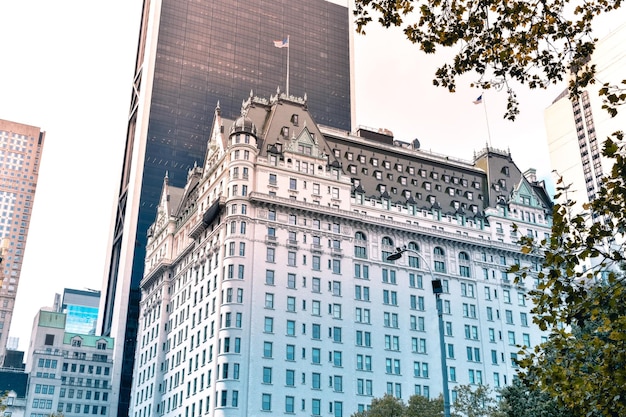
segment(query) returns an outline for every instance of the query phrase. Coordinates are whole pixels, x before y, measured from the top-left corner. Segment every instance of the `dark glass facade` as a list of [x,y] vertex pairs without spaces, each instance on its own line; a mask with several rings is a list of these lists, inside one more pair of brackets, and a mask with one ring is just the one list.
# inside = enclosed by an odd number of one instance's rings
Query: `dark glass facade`
[[[124,348],[118,417],[127,415],[130,391],[138,314],[139,286],[143,273],[147,229],[154,219],[164,177],[167,172],[171,186],[183,187],[189,170],[195,163],[202,164],[215,109],[218,101],[224,117],[233,118],[239,115],[242,101],[253,91],[255,95],[267,98],[277,90],[286,91],[287,57],[289,53],[289,93],[298,96],[307,95],[309,109],[318,123],[344,130],[351,130],[349,12],[347,8],[322,0],[151,0],[145,0],[135,80],[136,89],[141,96],[148,74],[142,73],[143,62],[151,60],[145,48],[150,8],[160,3],[161,9],[149,111],[141,113],[149,118],[143,167],[134,167],[142,171],[136,236],[124,236],[123,227],[131,212],[128,189],[134,181],[129,172],[137,163],[131,156],[134,143],[144,139],[136,137],[135,126],[141,125],[136,107],[137,95],[132,99],[125,160],[110,258],[110,266],[104,292],[101,334],[117,337],[116,346]],[[135,239],[132,271],[122,271],[119,265],[124,239]],[[126,334],[111,334],[114,310],[120,308],[127,309]],[[125,279],[132,280],[128,305],[115,306],[114,297]],[[290,35],[289,48],[276,48],[273,41]]]

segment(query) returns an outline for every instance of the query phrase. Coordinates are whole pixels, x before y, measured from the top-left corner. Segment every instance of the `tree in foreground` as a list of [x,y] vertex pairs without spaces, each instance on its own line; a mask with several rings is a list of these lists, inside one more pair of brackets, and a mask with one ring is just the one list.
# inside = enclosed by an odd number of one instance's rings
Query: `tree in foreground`
[[355,413],[350,417],[439,417],[443,416],[443,399],[440,395],[437,399],[431,399],[418,395],[414,395],[410,397],[406,406],[402,400],[388,394],[381,398],[376,398],[372,400],[369,410]]
[[592,35],[592,24],[597,16],[610,12],[620,7],[622,0],[383,0],[355,0],[356,5],[354,10],[357,32],[365,34],[366,25],[375,19],[384,27],[401,26],[406,37],[426,53],[434,53],[441,48],[457,48],[454,57],[437,69],[433,83],[454,92],[459,78],[466,73],[476,73],[477,79],[471,84],[481,89],[497,88],[506,90],[508,94],[508,103],[505,117],[513,121],[519,112],[515,93],[511,85],[524,84],[531,88],[545,88],[573,75],[569,84],[570,92],[577,96],[581,89],[594,81],[595,66],[587,64],[597,41]]
[[[523,252],[542,251],[545,258],[537,289],[532,292],[534,320],[541,329],[551,332],[548,341],[527,352],[520,362],[522,380],[548,394],[569,410],[572,416],[600,416],[609,417],[626,416],[626,313],[626,277],[624,270],[626,231],[626,148],[621,131],[605,141],[603,155],[614,160],[614,165],[594,201],[585,205],[582,213],[573,213],[574,202],[568,201],[554,206],[552,236],[538,243],[525,239]],[[561,179],[557,185],[557,199],[568,190]],[[513,267],[512,272],[519,273],[522,281],[526,276],[526,271]]]
[[474,387],[470,385],[457,385],[455,388],[457,394],[455,400],[452,405],[452,417],[506,417],[499,408],[499,404],[494,397],[494,393],[488,386],[478,385]]
[[522,383],[519,379],[515,379],[511,384],[501,389],[500,393],[502,400],[499,407],[506,417],[571,417],[572,414],[566,408],[559,406],[556,400],[547,393],[540,390],[538,387]]

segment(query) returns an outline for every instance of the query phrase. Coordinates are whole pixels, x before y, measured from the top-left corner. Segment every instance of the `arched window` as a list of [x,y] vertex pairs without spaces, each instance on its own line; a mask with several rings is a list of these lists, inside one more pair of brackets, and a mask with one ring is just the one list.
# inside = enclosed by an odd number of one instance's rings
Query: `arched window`
[[470,259],[469,255],[465,252],[460,252],[459,255],[459,275],[463,277],[471,277]]
[[366,234],[360,231],[356,231],[355,236],[354,256],[358,258],[367,259],[367,246],[366,248],[367,239]]
[[407,245],[408,262],[410,267],[415,268],[420,268],[420,261],[419,256],[418,256],[413,252],[419,252],[419,246],[416,242],[412,241]]
[[393,246],[393,241],[390,237],[386,236],[382,238],[382,245],[391,246]]
[[446,269],[445,258],[444,259],[445,254],[444,250],[440,247],[436,246],[438,247],[435,247],[433,252],[435,257],[434,264],[434,268],[436,272],[445,273]]

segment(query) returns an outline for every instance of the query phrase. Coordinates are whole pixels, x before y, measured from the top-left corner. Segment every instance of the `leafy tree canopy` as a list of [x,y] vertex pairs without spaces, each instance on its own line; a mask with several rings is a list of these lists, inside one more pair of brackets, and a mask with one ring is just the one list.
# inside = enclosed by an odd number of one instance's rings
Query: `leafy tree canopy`
[[[617,417],[626,415],[626,307],[626,276],[623,269],[625,257],[626,229],[626,146],[621,132],[617,132],[605,141],[603,155],[614,160],[614,165],[593,202],[586,204],[580,213],[573,212],[574,202],[568,201],[554,206],[552,236],[538,243],[528,239],[524,241],[523,252],[540,251],[545,255],[543,271],[538,274],[539,282],[537,289],[532,292],[534,320],[541,329],[550,331],[549,341],[526,353],[520,364],[524,381],[538,387],[571,411],[572,415]],[[565,195],[567,188],[561,179],[557,185],[557,199]],[[514,266],[511,271],[520,274],[519,283],[529,273]]]
[[457,397],[452,405],[451,417],[506,417],[500,410],[498,402],[494,398],[493,392],[488,386],[480,385],[474,387],[470,385],[457,385],[455,389],[457,393]]
[[355,0],[356,4],[354,12],[357,32],[364,34],[366,25],[375,19],[386,28],[393,26],[401,27],[407,38],[426,53],[435,53],[440,47],[455,47],[457,51],[453,59],[437,69],[433,83],[454,92],[460,75],[473,72],[479,77],[472,85],[482,89],[505,88],[508,94],[508,103],[505,117],[513,121],[519,112],[515,93],[511,86],[515,82],[528,85],[531,89],[542,88],[561,81],[571,73],[573,77],[569,82],[570,92],[577,96],[582,88],[593,82],[595,67],[587,64],[597,41],[591,34],[593,21],[599,15],[620,8],[621,0],[380,0]]
[[443,416],[443,399],[440,395],[437,399],[431,399],[418,395],[414,395],[409,398],[408,404],[405,405],[402,400],[390,395],[385,395],[384,397],[373,399],[369,410],[355,413],[350,417],[439,417]]
[[541,391],[537,386],[522,383],[519,379],[515,379],[511,384],[501,389],[500,392],[502,399],[500,407],[505,416],[510,417],[571,417],[571,413],[566,408],[559,406],[556,400],[547,393]]

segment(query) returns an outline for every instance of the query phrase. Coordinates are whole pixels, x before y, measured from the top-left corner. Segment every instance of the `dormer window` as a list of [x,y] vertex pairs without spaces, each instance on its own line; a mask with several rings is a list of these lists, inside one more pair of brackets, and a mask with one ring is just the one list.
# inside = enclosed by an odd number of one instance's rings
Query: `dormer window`
[[81,338],[77,336],[71,339],[71,346],[74,347],[81,347],[82,345],[82,338]]
[[298,125],[298,114],[292,114],[291,119],[292,124],[296,126]]
[[426,170],[422,169],[419,170],[419,175],[424,178],[426,178],[427,175]]
[[361,163],[366,163],[366,157],[363,155],[359,155],[358,157],[358,161]]
[[289,127],[285,126],[282,127],[281,135],[284,137],[289,137]]
[[437,180],[439,178],[439,174],[438,173],[433,171],[432,173],[431,171],[431,178]]
[[351,152],[346,152],[346,154],[345,155],[347,160],[352,161],[353,159],[353,153]]
[[390,169],[390,162],[388,161],[384,161],[383,164],[384,168],[386,169]]
[[378,159],[376,158],[371,158],[371,160],[370,161],[373,166],[378,166]]
[[397,163],[395,166],[395,168],[398,172],[402,172],[403,171],[403,167],[402,164]]
[[374,171],[374,177],[379,180],[383,179],[382,178],[382,172],[380,171]]
[[409,175],[415,175],[415,171],[414,167],[409,167],[407,168]]

